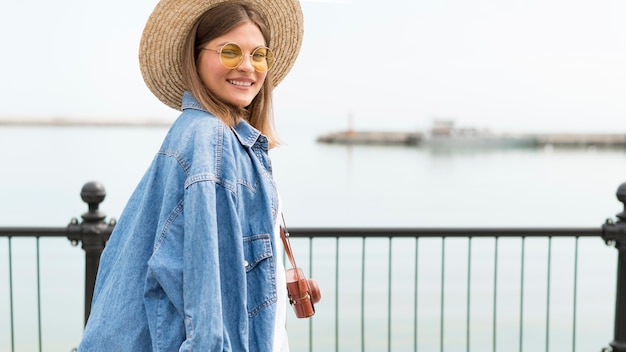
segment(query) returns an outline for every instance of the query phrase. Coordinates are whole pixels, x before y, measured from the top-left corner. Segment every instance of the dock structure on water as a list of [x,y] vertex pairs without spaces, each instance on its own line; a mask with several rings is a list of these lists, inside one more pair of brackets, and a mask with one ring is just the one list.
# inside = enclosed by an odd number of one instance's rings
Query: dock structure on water
[[316,142],[330,144],[361,145],[399,145],[423,147],[470,148],[509,148],[513,147],[520,148],[552,147],[559,148],[626,148],[626,134],[578,133],[515,134],[462,135],[435,135],[419,132],[394,132],[372,131],[340,131],[319,136]]
[[570,147],[582,147],[586,148],[590,147],[607,148],[622,148],[626,146],[626,134],[571,134],[542,134],[536,136],[538,146]]
[[418,145],[422,138],[422,134],[417,132],[391,132],[377,131],[366,132],[344,131],[343,132],[331,133],[318,137],[317,141],[322,143],[341,144],[380,145]]

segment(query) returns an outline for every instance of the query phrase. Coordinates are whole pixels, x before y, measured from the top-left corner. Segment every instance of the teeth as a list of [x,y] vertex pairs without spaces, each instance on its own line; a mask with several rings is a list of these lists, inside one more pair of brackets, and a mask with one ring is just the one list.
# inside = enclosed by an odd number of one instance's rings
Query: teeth
[[251,86],[252,84],[252,82],[248,82],[236,81],[232,80],[228,82],[232,83],[231,84],[239,86]]

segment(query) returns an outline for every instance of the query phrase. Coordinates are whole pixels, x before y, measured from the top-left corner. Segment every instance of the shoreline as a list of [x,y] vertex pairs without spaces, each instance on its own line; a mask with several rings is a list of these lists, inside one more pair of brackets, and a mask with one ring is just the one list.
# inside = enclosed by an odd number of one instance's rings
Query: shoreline
[[39,119],[35,118],[19,118],[0,118],[0,126],[11,126],[34,127],[44,126],[47,127],[168,127],[174,122],[163,119],[132,119],[130,118],[126,120],[118,119],[107,119],[103,118],[95,119],[53,118],[43,118]]

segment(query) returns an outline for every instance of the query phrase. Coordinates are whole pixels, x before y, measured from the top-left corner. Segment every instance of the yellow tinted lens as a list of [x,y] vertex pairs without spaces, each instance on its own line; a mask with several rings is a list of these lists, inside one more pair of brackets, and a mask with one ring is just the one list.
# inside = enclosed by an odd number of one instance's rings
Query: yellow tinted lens
[[232,69],[237,67],[241,62],[243,57],[242,50],[238,45],[231,43],[224,45],[220,51],[220,59],[223,65],[228,68]]
[[260,47],[253,52],[251,56],[251,62],[254,68],[259,72],[264,72],[269,70],[272,66],[274,62],[274,56],[272,52],[269,48]]

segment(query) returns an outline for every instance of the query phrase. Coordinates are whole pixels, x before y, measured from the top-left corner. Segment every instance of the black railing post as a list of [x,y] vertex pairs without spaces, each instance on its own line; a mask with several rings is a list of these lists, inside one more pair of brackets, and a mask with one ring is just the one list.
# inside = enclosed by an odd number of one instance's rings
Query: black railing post
[[88,211],[81,215],[83,221],[80,223],[74,218],[68,226],[68,238],[73,244],[77,245],[79,241],[82,243],[82,248],[85,252],[85,289],[84,322],[86,324],[91,308],[91,303],[94,291],[96,277],[97,273],[101,254],[110,235],[115,225],[115,220],[111,220],[108,224],[104,221],[107,216],[99,210],[100,203],[104,200],[106,193],[103,185],[97,182],[88,182],[83,187],[81,191],[81,199],[88,204]]
[[626,183],[622,183],[619,187],[616,193],[618,200],[624,204],[624,210],[616,216],[618,220],[615,224],[610,218],[603,227],[603,237],[607,244],[614,243],[618,253],[617,282],[615,311],[614,334],[614,339],[610,344],[613,352],[626,352]]

